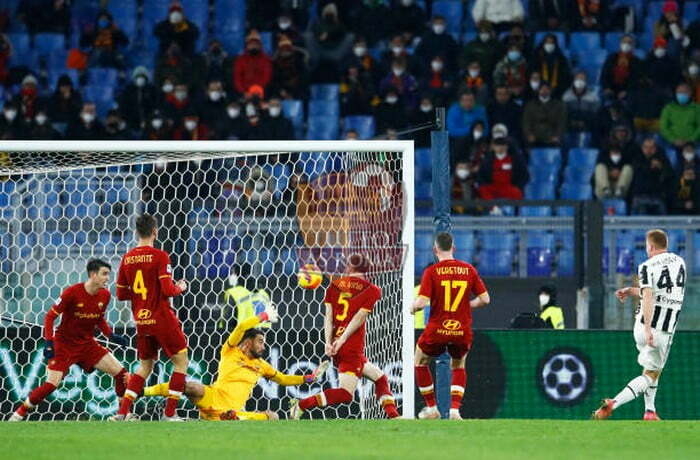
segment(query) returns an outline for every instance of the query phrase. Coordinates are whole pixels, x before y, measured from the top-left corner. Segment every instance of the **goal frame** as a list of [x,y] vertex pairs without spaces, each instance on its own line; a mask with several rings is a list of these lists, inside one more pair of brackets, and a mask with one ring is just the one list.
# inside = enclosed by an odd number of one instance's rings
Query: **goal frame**
[[[227,157],[226,153],[239,154],[286,152],[400,152],[402,156],[402,175],[405,211],[402,238],[404,249],[402,272],[403,301],[401,306],[402,328],[402,418],[415,418],[414,353],[415,332],[410,309],[413,302],[414,278],[414,239],[415,233],[414,186],[414,142],[404,140],[349,140],[327,141],[306,140],[284,141],[141,141],[137,140],[117,141],[36,141],[10,140],[0,142],[0,152],[33,152],[40,153],[63,152],[94,152],[98,153],[121,152],[135,153],[142,152],[168,152],[172,153],[191,152],[191,156],[179,159],[167,158],[168,162],[191,161],[210,157],[198,157],[196,153],[216,153],[221,157]],[[110,162],[98,161],[94,163],[88,161],[82,165],[63,166],[57,165],[33,169],[14,169],[0,166],[0,176],[10,176],[55,171],[67,171],[89,167],[108,167],[152,163],[154,158],[127,162],[119,161]]]

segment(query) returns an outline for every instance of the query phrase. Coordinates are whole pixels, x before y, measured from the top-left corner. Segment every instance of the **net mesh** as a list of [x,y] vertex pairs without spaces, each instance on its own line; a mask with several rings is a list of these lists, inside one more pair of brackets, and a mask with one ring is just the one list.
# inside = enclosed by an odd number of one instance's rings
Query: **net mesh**
[[[307,373],[323,359],[323,289],[305,290],[297,287],[296,274],[301,264],[314,263],[331,276],[342,273],[346,256],[360,251],[372,261],[370,279],[381,287],[384,295],[369,319],[366,356],[385,371],[399,400],[401,395],[402,259],[401,232],[405,212],[402,182],[402,154],[398,152],[304,152],[214,153],[192,152],[17,152],[0,156],[0,292],[0,341],[2,412],[7,413],[44,379],[40,336],[44,314],[65,287],[85,279],[84,269],[88,258],[100,257],[117,268],[122,255],[133,245],[134,217],[146,211],[159,218],[159,246],[170,254],[175,277],[190,280],[190,291],[172,301],[188,337],[191,362],[187,378],[210,384],[215,378],[219,347],[243,314],[259,313],[269,301],[277,306],[282,320],[267,332],[267,359],[285,373]],[[117,401],[110,378],[98,372],[85,374],[74,365],[57,392],[29,418],[44,419],[102,417],[116,412]],[[263,380],[253,393],[247,410],[286,410],[288,397],[304,397],[339,382],[333,370],[320,385],[284,388]],[[356,403],[311,413],[312,417],[378,417],[382,414],[369,383],[362,383]],[[133,336],[133,323],[128,305],[114,298],[107,314],[109,323]],[[137,367],[136,349],[109,347],[130,371]],[[154,416],[159,415],[160,400],[140,398],[135,411]],[[148,384],[167,381],[171,372],[170,364],[162,360]]]

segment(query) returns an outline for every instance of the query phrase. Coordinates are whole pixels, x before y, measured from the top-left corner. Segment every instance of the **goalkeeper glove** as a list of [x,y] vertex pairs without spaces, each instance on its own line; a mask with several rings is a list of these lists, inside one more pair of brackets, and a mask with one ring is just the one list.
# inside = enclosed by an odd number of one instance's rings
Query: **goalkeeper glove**
[[44,358],[48,360],[54,358],[55,354],[54,345],[53,340],[45,340],[45,347],[43,352],[44,356]]
[[116,334],[112,334],[109,338],[109,341],[116,344],[120,346],[125,346],[129,343],[127,337],[120,335]]
[[279,319],[277,311],[273,304],[267,304],[265,308],[264,312],[259,315],[260,321],[268,321],[272,323],[276,323]]
[[320,380],[323,376],[327,370],[330,365],[330,361],[323,361],[312,373],[304,376],[305,383],[314,383]]

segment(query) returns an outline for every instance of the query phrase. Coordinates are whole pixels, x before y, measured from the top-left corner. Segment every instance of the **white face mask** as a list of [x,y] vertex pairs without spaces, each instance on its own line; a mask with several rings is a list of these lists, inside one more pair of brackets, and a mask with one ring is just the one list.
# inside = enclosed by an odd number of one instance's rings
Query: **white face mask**
[[460,180],[464,180],[468,178],[469,176],[469,170],[465,168],[459,168],[455,170],[456,177],[457,176]]
[[11,110],[6,110],[4,111],[4,115],[7,120],[11,122],[12,121],[16,118],[17,112],[17,111],[13,109]]
[[492,134],[493,138],[496,139],[500,138],[504,138],[507,136],[507,132],[500,130],[494,130]]
[[257,112],[255,106],[251,104],[248,104],[246,107],[246,116],[250,118],[251,117],[255,116]]
[[287,20],[279,20],[278,23],[279,28],[283,30],[287,30],[291,25],[291,22]]
[[432,61],[431,64],[431,68],[434,72],[438,72],[442,70],[443,68],[443,63],[440,61]]
[[186,129],[189,131],[193,131],[196,127],[197,126],[197,122],[193,120],[186,120],[184,124]]
[[231,107],[227,109],[227,113],[229,117],[233,119],[238,117],[240,113],[240,109],[238,108],[233,108]]
[[363,57],[366,53],[367,52],[367,48],[363,46],[357,46],[353,48],[353,53],[354,51],[355,56],[359,57]]
[[694,76],[700,73],[700,66],[696,65],[697,64],[693,64],[689,66],[688,71],[690,75]]
[[628,53],[632,51],[632,45],[626,42],[625,42],[621,44],[620,49],[623,53]]
[[432,29],[434,33],[439,35],[445,32],[445,25],[443,24],[434,24],[432,28]]
[[666,49],[664,48],[655,48],[654,51],[654,55],[658,58],[662,58],[666,56]]
[[540,95],[539,98],[540,101],[544,103],[548,102],[551,98],[551,96],[549,95],[546,96]]
[[399,67],[393,67],[392,69],[393,73],[397,76],[401,76],[404,72],[404,69]]
[[159,118],[155,118],[151,120],[151,126],[155,129],[157,130],[161,128],[163,124],[163,120]]
[[469,71],[469,75],[471,78],[475,78],[479,76],[480,74],[480,70],[476,69],[470,69]]
[[403,6],[407,7],[412,5],[413,4],[413,0],[402,0],[401,3]]
[[694,160],[695,156],[695,152],[691,152],[689,151],[687,152],[683,152],[683,156],[686,161],[690,161]]
[[281,107],[277,106],[270,106],[268,110],[270,116],[274,118],[279,116],[281,112]]
[[89,113],[83,112],[85,113],[81,113],[81,119],[86,123],[90,123],[95,120],[95,115],[91,113]]
[[162,91],[166,93],[170,93],[174,89],[174,85],[170,83],[164,83],[162,87]]
[[183,17],[182,13],[178,11],[172,11],[174,12],[170,13],[169,18],[170,23],[175,24],[176,24],[182,21]]
[[385,100],[387,104],[394,104],[398,101],[398,97],[396,96],[387,96]]
[[135,84],[137,87],[141,87],[145,86],[146,82],[146,78],[142,76],[138,76],[135,80]]
[[530,82],[530,86],[533,91],[535,91],[539,89],[541,82],[538,80],[531,80]]
[[391,49],[393,54],[398,56],[399,55],[403,53],[404,48],[400,46],[392,46]]
[[219,91],[209,91],[208,95],[211,101],[216,102],[220,100],[222,96],[222,93]]
[[495,153],[496,158],[500,160],[502,160],[506,157],[507,153],[503,152],[497,152],[499,153]]
[[174,95],[175,97],[178,101],[183,101],[187,96],[187,92],[185,91],[183,91],[179,90],[181,91],[176,91]]
[[539,297],[540,308],[548,304],[550,299],[550,296],[546,294],[540,294]]
[[574,88],[579,89],[579,90],[585,88],[586,84],[585,80],[581,79],[575,79],[573,83]]
[[611,156],[610,154],[611,161],[616,164],[620,162],[621,160],[621,154],[612,154]]
[[491,34],[487,32],[483,32],[479,34],[479,37],[482,42],[486,42],[490,40],[491,36]]
[[543,47],[546,53],[550,54],[554,52],[556,48],[556,45],[553,43],[545,43]]
[[479,130],[475,130],[473,133],[473,136],[475,140],[476,140],[480,139],[483,135],[483,131]]
[[40,114],[35,117],[35,119],[36,123],[41,126],[45,124],[47,120],[47,116],[43,114]]
[[421,104],[420,109],[422,112],[426,113],[430,112],[433,108],[433,106],[429,104]]

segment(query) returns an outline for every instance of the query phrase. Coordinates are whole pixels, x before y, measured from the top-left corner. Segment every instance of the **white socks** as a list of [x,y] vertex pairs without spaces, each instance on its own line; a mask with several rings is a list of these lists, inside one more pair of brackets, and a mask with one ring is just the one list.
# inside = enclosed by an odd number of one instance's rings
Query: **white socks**
[[627,385],[614,399],[613,409],[617,409],[620,406],[633,400],[644,393],[652,384],[652,379],[644,375],[640,375],[629,382]]
[[658,379],[652,383],[645,392],[644,395],[645,406],[645,410],[648,411],[656,412],[655,407],[655,398],[657,390],[658,383]]

